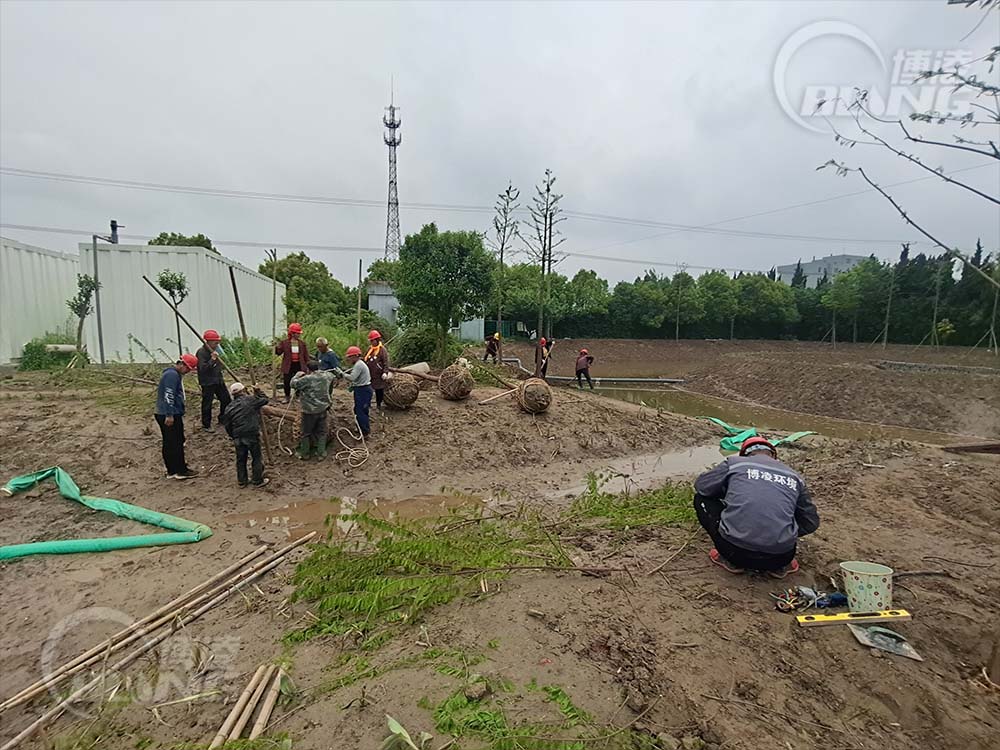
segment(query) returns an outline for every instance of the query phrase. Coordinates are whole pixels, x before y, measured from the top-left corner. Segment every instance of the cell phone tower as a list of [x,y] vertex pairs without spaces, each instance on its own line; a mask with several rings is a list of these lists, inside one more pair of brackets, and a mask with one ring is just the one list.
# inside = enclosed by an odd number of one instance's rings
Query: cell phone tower
[[394,104],[394,96],[391,89],[390,104],[386,109],[387,114],[383,116],[383,123],[387,130],[384,134],[384,141],[389,150],[388,192],[387,223],[384,259],[389,260],[397,260],[401,241],[401,237],[399,221],[399,206],[397,188],[397,162],[396,149],[401,143],[401,135],[398,131],[402,123],[396,113],[398,109]]

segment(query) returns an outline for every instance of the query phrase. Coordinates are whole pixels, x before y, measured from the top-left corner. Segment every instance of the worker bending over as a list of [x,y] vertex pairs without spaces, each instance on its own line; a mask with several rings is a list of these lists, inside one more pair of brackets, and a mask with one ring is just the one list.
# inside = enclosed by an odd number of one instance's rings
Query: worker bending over
[[300,442],[296,454],[302,460],[308,459],[314,447],[316,455],[321,459],[327,456],[326,446],[327,442],[327,412],[331,405],[331,384],[337,376],[336,371],[318,371],[319,365],[315,360],[307,363],[308,375],[301,372],[295,374],[289,383],[299,397],[301,412],[301,423]]
[[802,476],[778,460],[775,447],[763,437],[752,437],[743,442],[738,456],[731,456],[696,479],[694,486],[695,491],[694,504],[699,521],[716,545],[709,553],[712,562],[735,574],[748,570],[768,572],[772,577],[780,578],[799,569],[795,556],[798,537],[813,533],[819,526],[819,517]]
[[261,408],[268,404],[268,398],[255,386],[251,396],[242,383],[236,382],[228,388],[233,398],[221,421],[227,432],[233,441],[236,453],[236,466],[238,485],[245,488],[248,484],[247,459],[251,459],[252,477],[250,481],[255,486],[263,486],[269,483],[269,479],[265,478],[260,439],[261,421]]
[[594,363],[594,358],[585,347],[579,350],[576,362],[576,369],[575,373],[578,384],[578,388],[582,390],[582,378],[585,377],[591,390],[595,389],[590,375],[590,366]]
[[351,346],[346,350],[345,357],[347,365],[347,370],[339,369],[336,372],[348,381],[348,391],[353,392],[354,406],[354,412],[361,434],[365,437],[370,436],[369,410],[372,398],[371,377],[368,366],[361,358],[362,353],[359,347]]
[[498,364],[499,360],[500,343],[501,337],[500,332],[495,332],[493,335],[485,340],[486,350],[483,358],[483,362],[486,362],[488,358],[492,357],[494,365]]

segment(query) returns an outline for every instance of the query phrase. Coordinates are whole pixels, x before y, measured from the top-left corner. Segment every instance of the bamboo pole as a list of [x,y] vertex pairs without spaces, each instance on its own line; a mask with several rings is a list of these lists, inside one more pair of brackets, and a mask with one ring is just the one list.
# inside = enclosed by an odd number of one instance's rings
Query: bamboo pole
[[508,391],[495,395],[484,400],[478,402],[479,405],[483,405],[499,399],[505,396],[512,395],[519,389],[515,388]]
[[198,595],[211,588],[220,581],[228,579],[235,572],[268,550],[267,546],[262,546],[195,587],[185,592],[153,612],[64,664],[51,674],[27,687],[4,701],[0,706],[0,713],[23,703],[38,694],[57,685],[69,676],[80,670],[74,668],[104,657],[110,648],[120,640],[149,624],[176,610],[194,597],[193,601],[198,601]]
[[280,693],[281,684],[284,673],[282,669],[278,668],[270,689],[264,703],[248,737],[251,740],[256,739],[264,732],[269,721],[275,705]]
[[[229,273],[239,320],[247,364],[251,379],[252,386],[256,388],[258,384],[252,360],[248,336],[233,267],[229,265]],[[274,462],[273,456],[268,435],[266,430],[261,430],[260,433],[267,457],[268,464],[273,466]]]
[[[271,267],[272,289],[272,337],[271,346],[274,347],[274,341],[277,337],[276,332],[276,322],[277,318],[276,307],[276,287],[277,283],[276,279],[277,269],[277,251],[276,248],[266,252],[272,263]],[[277,363],[273,361],[274,357],[272,351],[271,383],[272,387],[272,398],[277,398]]]
[[[259,684],[262,684],[264,675],[270,673],[270,667],[262,664],[257,669],[238,700],[209,745],[209,750],[215,750],[230,738],[230,732],[240,720],[252,696],[256,694],[256,690]],[[233,739],[239,736],[236,734]]]
[[229,731],[228,740],[235,740],[240,738],[244,729],[252,717],[265,691],[269,686],[272,680],[274,673],[277,668],[275,665],[268,665],[267,670],[259,682],[254,692],[246,706],[230,732]]
[[[311,532],[283,548],[267,559],[258,563],[256,572],[234,585],[179,621],[175,626],[156,636],[125,656],[106,671],[120,671],[137,659],[157,646],[179,629],[193,622],[251,582],[277,567],[291,550],[313,539],[318,532]],[[0,750],[13,750],[24,740],[29,738],[60,715],[68,707],[90,692],[93,688],[105,681],[106,674],[102,672],[89,682],[62,700],[1,747]]]

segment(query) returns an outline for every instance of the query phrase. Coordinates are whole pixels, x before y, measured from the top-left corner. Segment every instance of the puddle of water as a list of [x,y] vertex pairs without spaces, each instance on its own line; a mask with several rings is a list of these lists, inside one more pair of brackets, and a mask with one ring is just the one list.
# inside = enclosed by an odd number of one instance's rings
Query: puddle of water
[[[679,479],[693,480],[698,474],[722,461],[725,455],[716,443],[668,453],[637,456],[612,460],[603,465],[599,472],[625,475],[611,481],[607,487],[617,491],[619,487],[623,490],[648,489],[662,486],[667,479]],[[586,482],[579,485],[560,490],[560,495],[567,494],[578,495],[586,490]]]
[[948,445],[956,442],[956,435],[899,426],[866,424],[824,416],[805,414],[769,407],[740,404],[703,395],[673,390],[650,390],[615,388],[603,388],[596,391],[604,395],[632,403],[690,416],[713,416],[734,426],[787,431],[811,430],[823,435],[846,439],[901,439],[937,445]]
[[357,524],[349,518],[352,514],[367,512],[373,517],[393,521],[446,516],[449,510],[464,507],[487,506],[483,500],[469,495],[420,495],[400,500],[362,500],[346,497],[335,500],[321,500],[290,503],[277,508],[229,516],[224,519],[232,523],[245,524],[251,528],[283,530],[289,539],[297,539],[314,530],[325,536],[328,531],[337,537],[348,536]]

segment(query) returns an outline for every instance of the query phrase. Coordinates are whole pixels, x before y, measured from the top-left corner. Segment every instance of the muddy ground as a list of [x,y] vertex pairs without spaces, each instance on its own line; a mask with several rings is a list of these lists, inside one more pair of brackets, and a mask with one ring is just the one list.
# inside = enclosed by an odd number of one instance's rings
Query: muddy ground
[[[311,620],[308,605],[291,602],[290,563],[210,613],[129,670],[128,701],[103,711],[65,717],[25,747],[146,748],[207,741],[259,663],[279,660],[287,666],[298,695],[278,708],[276,728],[298,748],[378,748],[388,713],[412,731],[437,734],[428,747],[444,747],[450,738],[435,731],[431,710],[475,672],[512,688],[502,699],[511,720],[552,721],[561,717],[529,685],[559,685],[608,737],[587,747],[628,747],[645,737],[657,747],[762,748],[995,748],[1000,693],[982,680],[1000,609],[1000,495],[995,487],[1000,463],[991,457],[960,456],[910,442],[866,442],[810,438],[782,456],[808,478],[824,521],[819,531],[801,544],[799,583],[825,588],[842,559],[878,559],[900,571],[933,570],[949,574],[902,579],[895,603],[913,611],[914,621],[897,626],[925,657],[924,663],[871,655],[843,628],[800,629],[767,598],[780,585],[769,579],[733,577],[707,563],[705,535],[688,527],[629,529],[554,527],[576,565],[629,569],[599,578],[570,572],[520,572],[485,582],[490,595],[445,604],[375,652],[359,654],[335,638],[288,646],[281,637]],[[20,375],[0,382],[0,475],[6,478],[58,463],[90,494],[113,497],[209,524],[215,534],[196,544],[98,554],[25,558],[0,565],[6,605],[0,613],[0,698],[38,678],[44,658],[58,664],[120,627],[118,619],[144,615],[261,544],[283,543],[342,508],[332,497],[375,503],[385,515],[427,512],[438,506],[487,501],[491,512],[509,512],[524,503],[558,520],[590,471],[610,467],[650,487],[670,476],[689,479],[719,456],[710,447],[719,435],[698,421],[561,389],[550,413],[533,419],[518,412],[512,401],[448,403],[424,392],[413,411],[376,416],[369,463],[353,471],[331,457],[322,463],[280,458],[266,490],[237,489],[225,435],[189,429],[188,460],[205,474],[185,484],[164,479],[145,386],[124,389]],[[145,532],[143,527],[79,509],[42,487],[0,502],[0,545],[44,539]],[[48,697],[0,716],[0,738],[10,737],[50,702]],[[343,419],[347,411],[346,395],[340,390],[334,412]],[[345,671],[357,670],[357,679],[336,688]],[[449,657],[427,658],[428,648],[448,651]],[[478,399],[502,392],[479,387]],[[988,566],[967,567],[941,558]],[[649,572],[676,553],[660,572]]]
[[[558,340],[550,364],[549,374],[574,376],[576,352],[583,347],[596,357],[592,375],[684,378],[683,388],[728,399],[829,416],[986,437],[1000,437],[1000,358],[982,349],[921,347],[839,344],[835,350],[828,344],[791,342],[619,340]],[[895,370],[882,364],[887,361],[969,367],[969,372],[950,370]],[[534,351],[523,344],[511,344],[506,354],[519,357],[530,369]]]

